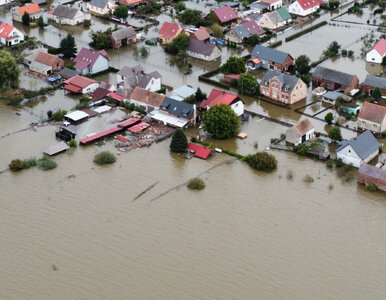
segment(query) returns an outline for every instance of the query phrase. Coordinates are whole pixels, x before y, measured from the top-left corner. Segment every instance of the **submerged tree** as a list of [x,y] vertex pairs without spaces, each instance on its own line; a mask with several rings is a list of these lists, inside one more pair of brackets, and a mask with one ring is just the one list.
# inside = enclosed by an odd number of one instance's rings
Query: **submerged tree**
[[224,139],[232,137],[237,133],[239,126],[239,119],[233,110],[228,106],[224,104],[219,105],[214,105],[206,112],[203,115],[202,121],[203,129],[214,136],[219,139]]
[[340,141],[342,139],[341,132],[340,128],[337,126],[335,126],[329,130],[328,133],[329,138],[330,138],[335,141]]
[[226,62],[225,64],[221,66],[221,72],[225,74],[238,74],[245,73],[246,71],[246,65],[244,59],[242,58],[231,56]]
[[0,53],[0,88],[17,88],[19,85],[19,78],[20,70],[17,64],[15,57],[11,55],[11,53],[5,50],[1,50]]
[[239,91],[243,94],[252,96],[257,95],[259,95],[260,92],[259,85],[256,79],[253,75],[249,74],[245,74],[240,76],[237,83]]
[[178,129],[174,132],[170,145],[170,150],[177,153],[186,151],[186,150],[188,146],[188,142],[186,137],[182,129]]
[[376,101],[379,101],[382,97],[382,93],[379,87],[375,87],[373,91],[371,93],[372,98]]
[[118,5],[115,9],[113,13],[114,15],[115,16],[122,19],[126,19],[128,16],[128,10],[127,6],[123,5]]

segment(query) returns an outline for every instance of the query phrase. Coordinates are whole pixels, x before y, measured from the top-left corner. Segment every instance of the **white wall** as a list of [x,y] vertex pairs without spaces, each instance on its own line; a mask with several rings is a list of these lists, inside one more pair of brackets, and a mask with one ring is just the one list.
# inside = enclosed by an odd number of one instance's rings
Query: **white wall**
[[230,106],[234,112],[235,112],[237,116],[241,116],[244,112],[244,103],[241,101],[239,101],[235,103]]
[[85,94],[93,92],[99,87],[99,83],[92,83],[82,90],[82,93]]
[[106,58],[101,55],[100,55],[95,62],[91,70],[91,73],[94,74],[108,69],[109,67],[109,62]]
[[344,163],[350,165],[350,164],[358,168],[360,167],[361,161],[360,157],[358,156],[350,145],[348,145],[337,153],[337,158],[342,160],[343,162]]
[[366,61],[376,63],[382,63],[382,56],[374,49],[371,50],[371,51],[367,53],[366,57]]
[[153,92],[157,91],[161,89],[161,78],[155,78],[153,77],[151,81],[149,83],[145,89],[148,90],[152,91]]

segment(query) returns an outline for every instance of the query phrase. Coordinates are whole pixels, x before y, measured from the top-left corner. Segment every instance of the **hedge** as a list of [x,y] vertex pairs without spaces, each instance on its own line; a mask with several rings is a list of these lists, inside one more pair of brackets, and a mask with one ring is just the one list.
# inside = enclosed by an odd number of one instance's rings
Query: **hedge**
[[268,47],[270,48],[275,48],[281,45],[282,45],[282,40],[278,40],[280,41],[277,41],[273,43]]
[[318,23],[306,29],[296,33],[286,38],[285,39],[286,42],[293,40],[297,38],[314,30],[327,24],[327,21],[323,21],[323,22]]

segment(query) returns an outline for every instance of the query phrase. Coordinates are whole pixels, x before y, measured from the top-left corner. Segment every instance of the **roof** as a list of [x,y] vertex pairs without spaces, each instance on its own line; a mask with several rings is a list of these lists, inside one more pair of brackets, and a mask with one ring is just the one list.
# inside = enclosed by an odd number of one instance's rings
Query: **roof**
[[111,134],[114,133],[118,132],[122,130],[123,130],[123,128],[117,127],[113,127],[113,128],[106,130],[102,132],[97,133],[85,138],[80,140],[79,142],[82,144],[87,144],[87,143],[95,141],[101,138]]
[[129,26],[119,30],[113,31],[111,34],[112,38],[116,41],[124,39],[131,37],[136,36],[136,33],[133,27]]
[[303,136],[304,135],[309,131],[313,129],[314,129],[314,127],[310,120],[307,118],[304,119],[295,125],[294,126],[294,127],[299,135],[299,136]]
[[382,39],[378,41],[368,52],[372,51],[374,49],[382,56],[384,56],[386,52],[386,40],[384,39]]
[[119,70],[116,74],[122,76],[122,77],[126,77],[130,76],[134,73],[144,72],[144,70],[142,66],[138,65],[134,67],[131,67],[125,66]]
[[52,144],[46,148],[43,152],[48,155],[54,155],[63,151],[67,150],[69,147],[64,141],[60,141],[62,142],[59,142]]
[[110,0],[91,0],[91,2],[89,4],[93,6],[95,6],[101,8],[105,8],[109,1]]
[[82,88],[84,88],[90,85],[90,84],[97,83],[97,81],[93,79],[86,77],[78,75],[75,76],[70,78],[64,81],[65,84],[69,84]]
[[156,107],[160,107],[163,102],[165,98],[165,95],[164,95],[147,90],[141,87],[138,86],[134,88],[134,89],[130,96],[130,99],[137,101]]
[[62,69],[59,73],[63,78],[67,79],[75,76],[80,74],[80,72],[72,69],[66,68]]
[[165,98],[160,107],[160,109],[165,111],[169,113],[170,114],[178,116],[186,119],[190,119],[192,117],[194,110],[194,106],[191,104],[175,100],[168,97],[165,97]]
[[131,132],[134,133],[138,133],[149,127],[149,124],[145,122],[142,122],[142,121],[137,124],[127,129]]
[[203,27],[201,26],[197,31],[196,30],[192,36],[193,37],[198,40],[203,41],[209,39],[210,39],[210,35],[209,34],[205,27]]
[[193,151],[195,156],[203,159],[207,159],[208,158],[210,154],[214,153],[215,152],[211,149],[204,147],[204,146],[192,143],[188,143],[188,149],[192,151]]
[[120,4],[130,7],[136,6],[142,3],[144,3],[148,1],[146,0],[119,0],[119,4]]
[[195,53],[201,54],[206,56],[210,56],[216,46],[215,44],[198,40],[194,39],[191,38],[187,46],[186,51],[189,51]]
[[374,166],[364,163],[359,167],[358,174],[362,174],[380,180],[384,182],[386,182],[386,170],[381,168],[378,168]]
[[322,3],[318,0],[297,0],[297,1],[304,11],[305,10],[312,8],[316,6],[318,6]]
[[111,92],[107,95],[110,97],[118,101],[122,101],[124,98],[123,96],[119,95],[118,94],[114,92]]
[[105,57],[108,61],[109,60],[109,56],[105,50],[94,51],[93,49],[85,48],[83,47],[79,52],[77,56],[74,58],[74,62],[76,63],[74,67],[75,69],[82,70],[86,68],[87,67],[93,67],[97,59],[101,56]]
[[256,45],[251,54],[252,58],[256,57],[261,59],[264,60],[271,61],[275,63],[283,64],[289,55],[292,60],[292,58],[288,53],[284,52],[274,49],[266,47],[260,45]]
[[132,126],[140,122],[140,119],[134,118],[132,118],[119,124],[118,127],[123,128],[131,127]]
[[269,81],[274,77],[275,77],[281,82],[282,86],[281,90],[287,93],[291,93],[300,79],[297,77],[293,75],[286,74],[279,71],[273,70],[267,70],[260,84],[263,86],[269,86]]
[[328,91],[322,95],[322,97],[329,100],[333,100],[334,101],[338,99],[336,98],[343,97],[345,94],[344,93],[335,91]]
[[276,25],[277,24],[283,21],[279,14],[275,11],[271,11],[273,12],[268,12],[262,15],[265,16],[269,19],[271,23]]
[[64,90],[65,89],[69,91],[74,93],[78,93],[81,92],[82,88],[76,86],[71,84],[68,84],[64,86]]
[[238,17],[237,13],[229,6],[223,6],[225,7],[220,7],[213,10],[213,11],[220,21],[222,23],[237,19]]
[[262,35],[266,32],[265,31],[260,25],[259,26],[255,20],[248,20],[250,21],[245,21],[241,23],[247,29],[251,35],[255,34],[258,35]]
[[7,23],[0,21],[0,37],[4,38],[5,39],[9,38],[9,36],[11,33],[15,28],[15,27]]
[[247,61],[249,61],[254,62],[252,63],[257,64],[261,63],[261,60],[260,59],[255,57],[256,58],[252,58]]
[[64,18],[73,19],[78,12],[79,10],[75,8],[62,5],[58,5],[55,10],[54,9],[53,15]]
[[382,77],[375,76],[369,75],[367,75],[364,82],[363,81],[362,85],[366,85],[372,87],[378,87],[381,89],[382,89],[386,90],[386,78]]
[[159,29],[159,34],[163,36],[163,38],[168,39],[172,38],[178,34],[180,27],[177,23],[164,22],[160,30]]
[[41,10],[38,4],[37,3],[33,3],[31,4],[27,4],[29,5],[22,6],[18,8],[17,9],[20,15],[23,16],[26,11],[29,15],[31,15],[36,14],[41,12]]
[[320,66],[319,67],[318,65],[312,74],[313,79],[315,77],[334,82],[339,84],[343,86],[350,86],[355,76],[350,74],[338,71]]
[[238,96],[227,92],[215,89],[212,89],[212,90],[207,99],[203,100],[200,105],[201,108],[206,108],[207,106],[211,107],[215,105],[217,105],[224,104],[230,106],[236,99],[237,101],[241,100]]
[[247,28],[242,24],[239,25],[234,27],[233,30],[237,36],[241,39],[247,38],[252,35],[251,34]]
[[36,61],[43,64],[50,66],[56,65],[55,64],[59,61],[63,61],[55,55],[42,51],[40,51],[36,57],[35,60]]
[[175,89],[170,93],[169,92],[168,97],[179,101],[182,101],[188,97],[195,94],[197,91],[197,90],[188,85],[183,85]]
[[335,150],[335,152],[338,152],[350,145],[357,155],[363,160],[365,159],[376,150],[381,146],[381,145],[374,136],[369,130],[368,130],[358,136],[347,141],[345,141],[339,142],[340,147]]
[[86,118],[89,116],[86,112],[79,110],[77,110],[66,114],[64,117],[73,121],[76,122]]
[[240,6],[240,2],[233,2],[230,1],[226,2],[220,2],[219,5],[220,7],[225,6],[235,7],[239,7]]
[[99,87],[92,93],[92,97],[91,101],[96,102],[106,98],[110,93],[110,91],[102,88],[100,87]]
[[146,88],[151,80],[154,78],[157,79],[162,77],[158,71],[154,71],[148,74],[144,72],[144,69],[139,65],[131,68],[126,66],[121,69],[117,74],[121,76],[124,80],[126,84],[130,86],[131,88],[135,88],[137,86],[144,88]]
[[268,8],[270,6],[267,4],[260,3],[256,2],[254,2],[246,6],[249,8],[255,8],[259,10],[263,10]]
[[367,102],[364,102],[358,117],[359,118],[371,121],[378,124],[382,123],[386,116],[386,107],[381,105],[371,103]]
[[276,10],[277,13],[283,21],[290,20],[292,18],[288,11],[285,7],[282,7]]
[[163,112],[159,110],[154,110],[147,115],[153,119],[154,119],[163,123],[168,124],[175,127],[181,128],[188,124],[189,121],[186,119],[166,113]]

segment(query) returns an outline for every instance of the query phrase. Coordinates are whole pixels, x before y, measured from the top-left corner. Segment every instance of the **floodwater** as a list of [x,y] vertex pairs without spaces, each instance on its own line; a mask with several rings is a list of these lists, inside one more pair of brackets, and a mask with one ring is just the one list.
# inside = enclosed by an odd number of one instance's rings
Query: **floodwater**
[[[356,170],[340,178],[335,170],[327,169],[324,163],[278,150],[268,150],[278,159],[278,170],[268,174],[252,170],[247,164],[224,154],[217,154],[206,161],[195,158],[189,159],[169,152],[169,139],[157,144],[118,155],[116,164],[105,167],[96,166],[92,161],[95,154],[104,150],[117,151],[112,140],[101,146],[91,145],[55,156],[58,168],[45,172],[35,168],[16,173],[8,172],[0,173],[0,299],[320,299],[385,299],[386,251],[386,193],[371,193],[356,183]],[[52,95],[20,108],[9,107],[0,101],[0,170],[4,170],[12,158],[41,157],[43,149],[54,141],[55,126],[51,125],[19,132],[30,124],[44,119],[47,110],[70,109],[78,102],[58,90]],[[111,52],[113,66],[141,63],[147,71],[160,69],[166,83],[175,86],[187,83],[209,92],[212,87],[197,82],[197,74],[213,67],[197,62],[193,62],[193,74],[183,77],[175,66],[164,66],[165,56],[160,46],[150,48],[151,56],[134,58],[129,50],[123,50],[117,55]],[[241,124],[240,131],[248,133],[248,139],[207,140],[242,154],[265,150],[271,139],[285,132],[286,127],[262,119],[252,118]],[[293,123],[303,117],[294,111],[242,96],[248,109]],[[90,120],[82,130],[82,136],[95,129],[109,128],[112,122],[123,115],[120,109]],[[190,192],[183,183],[196,176],[203,178],[207,185],[203,191]],[[325,130],[325,123],[312,120],[318,132]],[[350,138],[354,132],[342,129],[343,137]],[[314,183],[303,182],[306,175],[314,177]],[[198,129],[190,129],[185,132],[192,137]],[[137,196],[153,185],[150,190],[135,200]],[[26,86],[35,83],[25,79]]]

